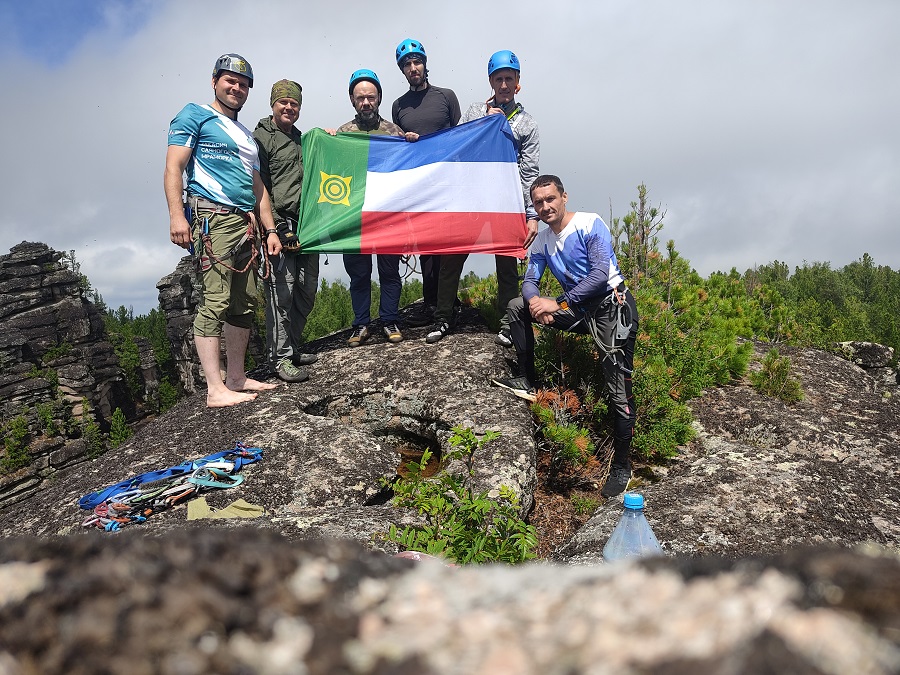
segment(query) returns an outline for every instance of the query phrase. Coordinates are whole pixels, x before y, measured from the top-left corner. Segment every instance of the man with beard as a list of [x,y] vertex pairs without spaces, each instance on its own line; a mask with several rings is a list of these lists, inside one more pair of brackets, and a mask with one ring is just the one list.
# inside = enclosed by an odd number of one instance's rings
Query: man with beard
[[[207,407],[226,407],[255,399],[258,392],[274,388],[274,384],[260,382],[245,376],[244,363],[257,296],[253,265],[255,259],[256,217],[262,222],[265,249],[270,256],[278,255],[281,249],[266,190],[259,174],[258,148],[250,131],[236,120],[253,84],[253,74],[249,63],[238,54],[225,54],[217,59],[212,72],[213,101],[210,105],[187,104],[170,123],[164,177],[164,188],[169,211],[171,241],[186,249],[193,247],[201,289],[201,298],[193,325],[197,352],[207,383]],[[220,371],[220,341],[223,335],[225,341],[227,369],[224,381]],[[183,175],[187,173],[187,210],[183,201]]]
[[253,134],[259,148],[261,178],[271,198],[274,220],[282,246],[281,256],[273,262],[270,277],[265,282],[266,308],[266,337],[269,367],[281,379],[288,382],[300,382],[308,379],[307,365],[317,362],[317,355],[300,352],[301,336],[314,303],[319,273],[319,255],[300,252],[296,233],[303,173],[301,142],[301,132],[293,125],[298,121],[302,98],[302,87],[297,83],[284,78],[273,85],[270,97],[272,115],[260,120]]
[[[515,98],[520,88],[520,61],[511,50],[501,50],[490,56],[487,67],[488,77],[493,94],[486,102],[473,103],[460,118],[460,125],[488,115],[503,114],[510,125],[515,146],[527,221],[527,232],[523,247],[527,250],[538,232],[538,220],[532,204],[529,189],[532,183],[539,175],[538,167],[540,150],[539,131],[534,119]],[[435,314],[435,324],[426,337],[426,343],[436,343],[452,330],[453,305],[457,297],[459,283],[468,254],[442,255]],[[498,291],[498,308],[501,313],[500,330],[494,341],[504,347],[513,347],[506,308],[509,302],[519,294],[517,258],[509,256],[495,256]]]
[[[349,91],[351,103],[356,111],[354,119],[339,127],[337,131],[372,134],[404,136],[403,129],[379,116],[379,108],[382,98],[382,88],[377,75],[369,69],[359,69],[350,76]],[[350,278],[350,289],[354,318],[351,336],[348,341],[349,346],[358,347],[372,336],[369,326],[370,319],[372,256],[365,254],[343,254],[344,267]],[[380,288],[379,316],[385,336],[390,343],[399,343],[403,338],[399,325],[399,306],[402,284],[399,269],[401,255],[376,254]]]
[[[421,41],[406,39],[398,45],[395,51],[396,62],[406,78],[410,89],[394,102],[392,108],[392,119],[406,134],[407,140],[412,141],[418,137],[458,125],[461,114],[459,102],[453,90],[432,85],[428,82],[427,56]],[[407,318],[409,326],[424,326],[433,322],[437,298],[438,278],[440,273],[441,257],[433,255],[421,255],[423,286],[423,306],[422,311]]]

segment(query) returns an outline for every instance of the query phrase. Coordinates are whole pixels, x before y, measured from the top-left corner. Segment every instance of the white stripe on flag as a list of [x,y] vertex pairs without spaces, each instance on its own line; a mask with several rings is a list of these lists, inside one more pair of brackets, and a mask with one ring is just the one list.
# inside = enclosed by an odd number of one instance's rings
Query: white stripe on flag
[[420,212],[524,213],[524,204],[518,167],[515,163],[503,162],[439,162],[412,169],[381,173],[368,172],[366,179],[366,191],[362,212]]

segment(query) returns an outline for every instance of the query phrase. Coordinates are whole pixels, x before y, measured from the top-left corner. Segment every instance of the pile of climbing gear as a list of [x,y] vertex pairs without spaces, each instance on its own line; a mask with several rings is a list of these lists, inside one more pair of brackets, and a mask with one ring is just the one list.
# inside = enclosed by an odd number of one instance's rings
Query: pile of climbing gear
[[170,508],[208,490],[234,487],[243,482],[244,476],[237,474],[242,467],[260,461],[263,453],[261,449],[238,442],[232,450],[222,451],[197,460],[189,460],[169,468],[138,475],[98,491],[83,496],[79,501],[79,507],[92,512],[82,523],[83,527],[102,529],[108,531],[116,531],[129,524],[145,522],[153,513]]

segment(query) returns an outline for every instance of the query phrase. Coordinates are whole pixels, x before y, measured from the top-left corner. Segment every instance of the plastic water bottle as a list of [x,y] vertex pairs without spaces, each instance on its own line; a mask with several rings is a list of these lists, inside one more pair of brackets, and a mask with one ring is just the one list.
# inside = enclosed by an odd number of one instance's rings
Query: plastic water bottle
[[644,514],[644,497],[640,494],[627,492],[624,496],[624,511],[603,550],[603,558],[607,563],[626,558],[646,557],[663,555],[663,551]]

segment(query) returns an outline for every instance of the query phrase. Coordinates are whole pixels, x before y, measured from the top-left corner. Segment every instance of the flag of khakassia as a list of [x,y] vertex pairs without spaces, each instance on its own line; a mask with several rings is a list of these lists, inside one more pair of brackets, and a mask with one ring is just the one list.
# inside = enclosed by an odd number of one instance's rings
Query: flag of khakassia
[[523,197],[511,129],[502,115],[493,115],[431,134],[411,144],[399,137],[346,132],[333,137],[319,129],[310,130],[302,139],[304,168],[299,231],[300,248],[305,252],[423,254],[485,253],[525,257],[522,245],[526,235]]

